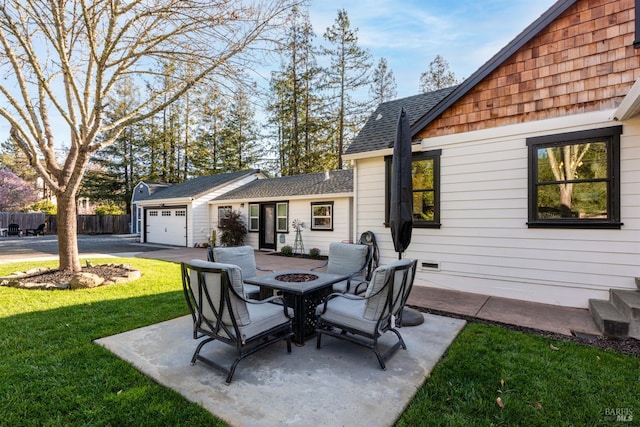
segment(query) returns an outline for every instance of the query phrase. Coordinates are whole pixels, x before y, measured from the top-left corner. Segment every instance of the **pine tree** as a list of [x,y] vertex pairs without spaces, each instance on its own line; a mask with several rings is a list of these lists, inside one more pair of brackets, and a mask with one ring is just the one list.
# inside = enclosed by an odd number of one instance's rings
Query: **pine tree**
[[219,145],[221,158],[220,163],[223,167],[223,172],[239,171],[254,167],[263,154],[258,139],[258,134],[256,125],[254,119],[254,112],[249,101],[247,94],[244,90],[239,89],[234,96],[233,101],[229,109],[227,117],[225,118],[221,132],[221,140]]
[[325,71],[327,88],[332,94],[331,103],[336,106],[330,110],[333,116],[332,122],[336,123],[336,128],[333,136],[337,142],[334,150],[337,154],[336,167],[342,169],[342,156],[345,146],[345,140],[347,136],[355,136],[354,130],[359,128],[364,119],[364,114],[368,109],[368,103],[355,100],[351,94],[370,83],[369,72],[371,66],[370,53],[358,46],[357,29],[352,30],[346,10],[338,10],[338,16],[332,27],[327,28],[323,36],[330,45],[322,50],[329,58],[330,64]]
[[377,105],[395,99],[397,95],[397,86],[393,72],[393,71],[388,68],[387,60],[383,56],[379,61],[373,72],[372,81],[369,92],[372,98],[374,109]]
[[429,70],[421,74],[420,79],[420,90],[425,93],[455,85],[459,83],[453,72],[449,71],[449,64],[439,53],[429,65]]

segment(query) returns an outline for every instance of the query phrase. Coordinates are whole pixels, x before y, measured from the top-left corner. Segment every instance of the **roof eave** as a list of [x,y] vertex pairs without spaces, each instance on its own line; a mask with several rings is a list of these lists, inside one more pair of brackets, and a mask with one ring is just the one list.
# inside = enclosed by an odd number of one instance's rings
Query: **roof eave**
[[298,195],[267,196],[263,197],[252,197],[232,199],[214,199],[208,202],[209,205],[229,204],[238,203],[247,203],[251,200],[251,203],[268,202],[288,200],[305,200],[318,199],[318,200],[330,198],[345,198],[354,197],[353,191],[349,192],[329,193],[316,194]]
[[633,85],[618,107],[613,114],[612,119],[620,121],[627,120],[639,114],[640,112],[640,79],[638,79]]
[[578,0],[560,0],[555,3],[542,15],[519,34],[508,44],[470,76],[466,79],[452,92],[420,119],[412,126],[412,137],[417,134],[445,111],[458,100],[467,93],[534,37],[577,1]]

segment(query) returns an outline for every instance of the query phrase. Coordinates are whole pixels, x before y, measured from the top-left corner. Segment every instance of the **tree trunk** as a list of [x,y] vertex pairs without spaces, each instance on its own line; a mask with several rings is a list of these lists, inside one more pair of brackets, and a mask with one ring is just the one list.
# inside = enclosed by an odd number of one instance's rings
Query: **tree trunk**
[[69,197],[64,193],[57,193],[57,215],[59,266],[59,270],[80,271],[81,269],[79,258],[77,240],[77,225],[76,204],[74,196]]

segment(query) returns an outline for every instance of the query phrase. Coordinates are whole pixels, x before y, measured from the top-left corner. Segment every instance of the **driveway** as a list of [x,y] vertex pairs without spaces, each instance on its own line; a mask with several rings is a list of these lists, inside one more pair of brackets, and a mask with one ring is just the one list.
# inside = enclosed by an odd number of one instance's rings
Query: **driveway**
[[[130,256],[136,253],[160,250],[170,248],[166,246],[139,243],[136,235],[78,235],[78,249],[81,256],[101,254],[126,254]],[[23,259],[44,258],[56,258],[58,254],[58,241],[56,235],[47,235],[43,236],[0,237],[0,262],[9,262]]]

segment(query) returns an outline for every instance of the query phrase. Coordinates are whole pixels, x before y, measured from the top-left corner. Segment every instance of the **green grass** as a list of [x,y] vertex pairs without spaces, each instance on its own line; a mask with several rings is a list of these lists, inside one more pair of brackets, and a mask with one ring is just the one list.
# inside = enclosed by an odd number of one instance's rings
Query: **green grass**
[[[128,263],[142,271],[144,277],[131,283],[74,291],[30,291],[0,287],[0,426],[109,425],[198,426],[225,425],[199,406],[189,402],[173,391],[159,385],[102,347],[91,342],[96,339],[177,317],[188,313],[182,295],[178,264],[134,258],[115,261]],[[612,425],[605,412],[618,409],[631,409],[635,422],[620,425],[637,425],[640,418],[640,358],[481,324],[469,324],[461,333],[398,421],[397,426],[542,425]],[[0,264],[0,276],[34,267],[34,263]],[[56,262],[40,262],[36,266],[55,266]],[[496,397],[501,397],[504,407],[499,408]],[[114,261],[95,259],[94,263]]]
[[[114,260],[127,263],[142,271],[143,278],[124,284],[77,291],[30,291],[0,287],[0,409],[0,426],[54,426],[67,425],[106,426],[134,426],[225,425],[199,406],[191,403],[175,392],[159,385],[102,347],[91,342],[96,339],[177,317],[188,313],[181,289],[179,266],[173,263],[140,259]],[[34,267],[34,263],[24,264],[0,264],[0,276]],[[42,262],[37,265],[56,266],[55,262]],[[95,259],[93,264],[115,261]]]
[[[634,411],[634,423],[621,423],[621,425],[638,425],[640,421],[640,358],[554,339],[507,330],[499,327],[471,322],[465,327],[397,423],[398,426],[471,426],[586,426],[611,425],[612,421],[607,412],[621,409]],[[497,402],[498,396],[503,401],[502,409]]]

